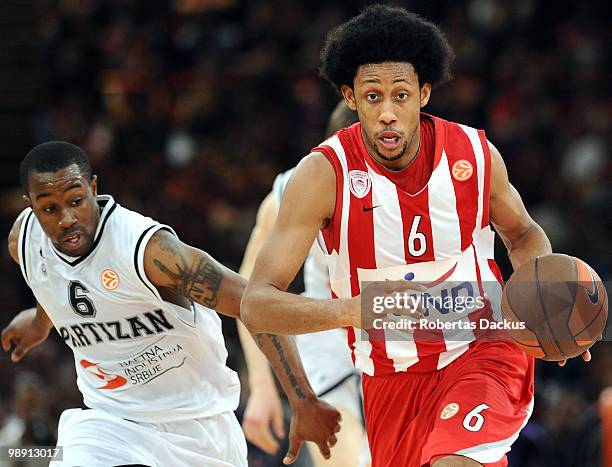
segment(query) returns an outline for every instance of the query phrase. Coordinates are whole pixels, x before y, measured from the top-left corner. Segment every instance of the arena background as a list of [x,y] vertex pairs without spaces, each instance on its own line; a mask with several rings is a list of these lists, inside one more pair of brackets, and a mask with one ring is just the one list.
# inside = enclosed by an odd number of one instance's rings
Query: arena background
[[[317,75],[318,55],[326,31],[359,11],[364,1],[185,0],[165,1],[143,0],[1,0],[0,9],[0,229],[6,235],[22,205],[17,175],[19,162],[31,146],[50,139],[68,140],[85,148],[92,160],[102,193],[111,193],[121,204],[172,225],[185,241],[204,249],[229,266],[237,270],[259,204],[278,172],[289,168],[321,140],[326,119],[340,96]],[[469,0],[463,1],[418,0],[397,2],[441,25],[457,54],[453,81],[435,90],[427,112],[485,129],[505,159],[510,176],[533,216],[546,230],[556,251],[575,255],[589,262],[605,280],[612,277],[612,195],[610,61],[610,21],[604,1]],[[607,342],[596,345],[590,365],[574,360],[561,370],[555,364],[538,362],[536,411],[511,454],[511,466],[601,466],[601,424],[596,402],[602,389],[612,383],[612,350]],[[53,445],[58,416],[65,407],[80,405],[71,355],[55,335],[17,366],[0,354],[0,445]],[[5,326],[16,312],[34,303],[3,242],[0,266],[0,325]],[[244,374],[243,358],[232,321],[224,320],[230,366]],[[511,271],[502,247],[498,257],[506,279]],[[251,465],[272,465],[252,448]]]

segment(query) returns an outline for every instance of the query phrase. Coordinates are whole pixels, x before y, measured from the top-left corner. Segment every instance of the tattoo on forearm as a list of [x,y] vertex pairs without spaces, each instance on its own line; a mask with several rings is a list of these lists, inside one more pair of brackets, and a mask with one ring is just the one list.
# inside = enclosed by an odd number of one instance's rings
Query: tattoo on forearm
[[286,358],[283,347],[277,335],[271,334],[256,334],[254,335],[259,346],[261,349],[265,344],[263,338],[266,337],[271,342],[279,357],[280,363],[294,392],[299,399],[304,399],[305,395],[296,378]]
[[152,261],[160,271],[170,278],[172,284],[170,288],[182,296],[189,298],[210,308],[214,309],[218,303],[221,284],[223,277],[222,271],[212,262],[205,259],[207,258],[201,258],[194,263],[189,264],[180,251],[176,244],[176,239],[167,238],[172,234],[161,235],[156,239],[159,247],[164,251],[172,253],[175,259],[175,264],[176,270],[170,268],[157,258]]

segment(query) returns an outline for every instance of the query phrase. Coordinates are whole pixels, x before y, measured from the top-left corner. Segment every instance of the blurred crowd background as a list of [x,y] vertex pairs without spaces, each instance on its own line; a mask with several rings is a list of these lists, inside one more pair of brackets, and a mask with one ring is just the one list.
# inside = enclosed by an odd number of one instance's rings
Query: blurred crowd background
[[[83,147],[91,157],[101,192],[112,194],[118,202],[173,226],[184,241],[202,248],[233,269],[238,268],[260,202],[269,190],[276,174],[291,167],[321,140],[328,115],[341,96],[317,75],[319,51],[328,30],[358,12],[368,2],[343,0],[54,0],[3,0],[0,6],[0,134],[4,142],[0,162],[0,228],[6,235],[22,206],[17,174],[18,163],[31,146],[50,139],[67,140]],[[604,280],[612,277],[612,191],[610,61],[611,27],[605,1],[467,0],[417,0],[396,2],[438,23],[446,33],[456,53],[453,81],[435,90],[426,112],[484,129],[505,159],[510,177],[532,214],[550,236],[554,250],[578,256],[593,266]],[[511,454],[512,467],[600,466],[600,421],[597,400],[602,388],[612,384],[612,350],[607,342],[596,345],[590,365],[574,360],[561,370],[555,364],[538,362],[536,411]],[[80,405],[71,355],[55,335],[17,366],[0,354],[0,445],[54,445],[58,416],[64,408]],[[7,324],[16,312],[34,303],[3,243],[0,261],[0,326]],[[243,358],[233,322],[223,321],[231,366],[244,376]],[[502,246],[497,255],[506,279],[511,271]],[[252,448],[251,465],[270,465],[266,458]]]

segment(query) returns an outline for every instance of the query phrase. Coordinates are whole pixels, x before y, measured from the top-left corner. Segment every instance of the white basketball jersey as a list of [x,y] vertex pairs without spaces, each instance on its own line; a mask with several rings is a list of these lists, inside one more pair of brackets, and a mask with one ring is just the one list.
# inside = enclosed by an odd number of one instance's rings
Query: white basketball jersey
[[[346,344],[347,335],[345,329],[334,329],[315,333],[296,335],[295,339],[305,371],[315,392],[320,395],[327,392],[349,376],[356,373],[351,357],[350,351]],[[303,270],[305,291],[303,295],[310,298],[321,299],[331,299],[327,259],[315,242],[313,244],[305,261]],[[284,190],[295,169],[291,169],[278,175],[273,185],[273,190],[278,208],[280,204]]]
[[91,250],[82,257],[69,257],[56,250],[30,209],[23,212],[19,241],[19,259],[23,276],[66,344],[73,350],[77,375],[77,383],[87,407],[103,410],[126,419],[140,422],[161,423],[214,415],[237,408],[239,396],[239,382],[236,373],[225,365],[227,355],[218,314],[196,303],[187,309],[163,300],[144,272],[144,250],[151,236],[161,228],[173,231],[169,227],[120,206],[110,196],[100,195],[101,216]]

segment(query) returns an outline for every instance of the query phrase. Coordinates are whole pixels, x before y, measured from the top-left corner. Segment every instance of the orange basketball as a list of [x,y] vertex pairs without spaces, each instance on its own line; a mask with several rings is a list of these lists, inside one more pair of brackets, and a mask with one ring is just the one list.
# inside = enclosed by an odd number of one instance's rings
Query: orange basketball
[[509,329],[509,336],[522,347],[525,352],[543,360],[557,361],[577,356],[584,352],[601,338],[606,324],[608,312],[608,301],[606,289],[598,275],[588,264],[577,258],[561,254],[551,254],[536,258],[524,264],[513,273],[504,288],[502,300],[502,310],[507,320],[524,323],[524,329]]

